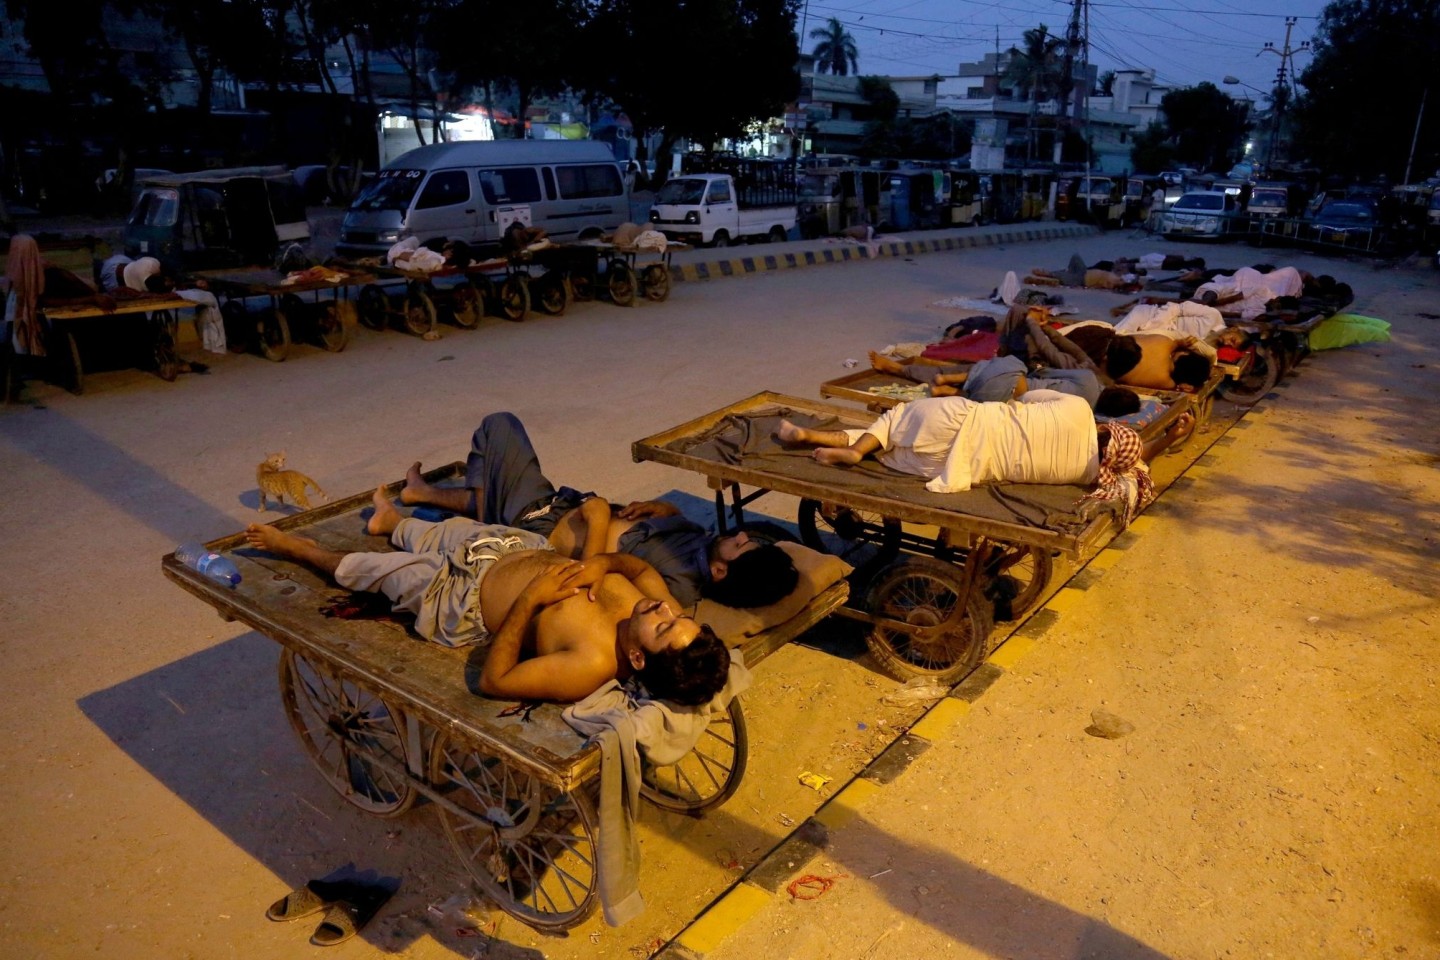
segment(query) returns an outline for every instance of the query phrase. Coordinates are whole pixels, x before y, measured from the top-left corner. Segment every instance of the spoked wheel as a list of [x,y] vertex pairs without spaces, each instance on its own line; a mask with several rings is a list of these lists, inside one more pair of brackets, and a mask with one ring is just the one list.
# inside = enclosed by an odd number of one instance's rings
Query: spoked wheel
[[713,716],[708,727],[693,750],[677,763],[660,767],[643,765],[641,792],[646,799],[664,809],[696,817],[725,802],[738,788],[748,760],[748,736],[740,701],[737,697],[732,699],[725,714]]
[[538,307],[545,313],[558,316],[564,313],[569,304],[570,298],[570,289],[563,276],[557,272],[547,275],[536,282],[538,298]]
[[874,625],[865,642],[884,670],[899,678],[931,677],[946,684],[960,680],[978,665],[985,652],[992,625],[991,606],[979,582],[975,585],[962,609],[959,593],[964,571],[931,557],[911,556],[889,566],[874,580],[866,594],[866,608],[872,615],[919,627],[950,626],[937,636],[925,639],[882,623]]
[[613,302],[621,306],[632,306],[636,300],[638,283],[635,272],[625,261],[616,259],[609,263],[607,273],[607,284],[609,293]]
[[261,352],[265,358],[274,362],[280,362],[286,359],[291,341],[290,329],[285,316],[280,310],[266,308],[258,316],[256,322],[257,341]]
[[579,302],[589,301],[595,299],[595,277],[593,273],[573,272],[568,278],[571,290],[572,300]]
[[[62,341],[69,364],[67,388],[70,392],[76,395],[84,394],[84,371],[77,341],[73,331],[66,330]],[[10,386],[8,381],[5,386],[7,400],[9,396]]]
[[479,325],[483,312],[483,301],[480,293],[471,282],[465,280],[451,290],[450,315],[455,324],[464,329],[474,329]]
[[300,337],[306,333],[309,325],[311,311],[308,305],[293,293],[286,293],[279,298],[277,309],[293,336]]
[[662,302],[667,299],[670,292],[670,276],[668,268],[663,264],[652,264],[645,267],[641,274],[641,285],[645,297],[652,302]]
[[382,288],[375,284],[366,284],[359,292],[357,299],[357,315],[360,323],[370,329],[379,331],[386,328],[389,309],[387,298]]
[[[151,320],[154,330],[154,357],[157,375],[167,382],[174,382],[178,377],[182,365],[175,347],[175,337],[177,326],[174,314],[167,310],[157,310],[152,313]],[[73,358],[78,362],[78,351]]]
[[348,331],[345,326],[338,304],[333,299],[316,305],[314,309],[315,333],[319,345],[329,352],[342,352],[348,342]]
[[1254,355],[1248,371],[1239,380],[1228,378],[1221,382],[1217,389],[1221,396],[1235,404],[1252,405],[1275,387],[1280,375],[1280,365],[1270,346],[1264,343],[1256,343],[1254,347]]
[[863,547],[871,545],[878,549],[882,556],[891,557],[898,551],[901,529],[898,521],[888,520],[877,513],[856,510],[811,499],[802,499],[799,506],[798,525],[802,542],[813,549],[834,553],[842,559],[849,560]]
[[[327,782],[345,800],[368,813],[384,817],[398,816],[410,808],[417,794],[410,780],[399,772],[405,770],[404,742],[396,714],[379,696],[286,648],[279,661],[279,683],[284,709],[308,756]],[[379,756],[389,763],[383,765],[372,758]]]
[[537,929],[556,931],[568,929],[586,919],[597,899],[596,818],[592,802],[583,793],[560,793],[555,787],[505,764],[502,760],[441,736],[436,739],[430,758],[429,777],[444,798],[435,807],[456,854],[476,882],[502,909]]
[[1009,582],[1015,593],[1008,598],[1010,617],[996,615],[994,619],[1005,620],[1018,619],[1038,602],[1050,580],[1053,569],[1053,561],[1049,550],[1041,547],[1018,544],[1003,544],[986,565],[985,574],[996,583]]
[[528,283],[526,278],[516,275],[508,278],[500,284],[497,294],[497,298],[501,316],[513,322],[522,322],[528,318],[531,305],[531,297]]
[[403,320],[407,331],[417,336],[424,336],[435,329],[437,321],[437,313],[433,301],[420,281],[412,281],[408,286],[405,300]]
[[244,304],[240,300],[230,299],[220,308],[228,350],[233,353],[244,353],[250,351],[253,338],[252,335],[254,328]]

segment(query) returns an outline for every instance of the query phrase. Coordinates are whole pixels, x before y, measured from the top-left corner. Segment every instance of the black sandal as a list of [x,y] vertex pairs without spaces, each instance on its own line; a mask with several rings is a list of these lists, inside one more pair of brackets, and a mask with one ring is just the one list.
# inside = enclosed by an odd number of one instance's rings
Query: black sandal
[[391,896],[393,891],[379,886],[361,886],[355,885],[344,899],[339,899],[331,905],[310,939],[311,944],[319,946],[330,946],[339,944],[351,938],[370,921]]

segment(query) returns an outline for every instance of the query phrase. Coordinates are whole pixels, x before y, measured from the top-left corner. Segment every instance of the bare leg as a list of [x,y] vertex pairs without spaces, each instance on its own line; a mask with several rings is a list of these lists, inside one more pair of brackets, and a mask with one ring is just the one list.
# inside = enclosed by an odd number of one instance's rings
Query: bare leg
[[[965,372],[946,374],[945,373],[937,374],[934,379],[934,386],[939,387],[952,387],[963,383],[967,380],[969,371]],[[947,394],[935,394],[938,395],[952,395],[956,392],[952,390]]]
[[423,479],[420,462],[416,462],[407,470],[405,482],[400,495],[401,502],[408,505],[425,504],[436,506],[455,513],[475,517],[475,503],[479,502],[478,492],[464,487],[441,487],[430,484]]
[[815,430],[800,427],[783,418],[775,431],[776,438],[786,444],[806,444],[824,447],[848,447],[850,442],[845,431],[833,431]]
[[249,524],[245,532],[247,541],[254,547],[286,559],[297,560],[311,566],[324,573],[333,576],[339,564],[347,554],[322,548],[314,540],[281,531],[267,524]]
[[374,505],[374,512],[367,523],[367,532],[373,535],[388,535],[395,530],[399,522],[403,517],[384,494],[384,484],[376,488],[372,498]]
[[[855,443],[841,447],[823,446],[814,451],[813,456],[818,462],[835,465],[857,465],[866,455],[877,452],[881,448],[880,440],[867,432],[861,436]],[[840,436],[845,436],[842,432]]]
[[870,351],[868,355],[872,368],[878,371],[898,375],[904,375],[905,364],[897,360],[875,351]]

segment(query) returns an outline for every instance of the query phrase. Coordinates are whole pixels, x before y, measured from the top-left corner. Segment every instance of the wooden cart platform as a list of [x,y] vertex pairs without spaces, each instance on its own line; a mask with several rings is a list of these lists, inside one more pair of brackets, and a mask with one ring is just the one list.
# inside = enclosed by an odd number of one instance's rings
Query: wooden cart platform
[[[205,281],[212,291],[226,299],[221,309],[232,350],[242,351],[254,347],[266,358],[277,362],[286,359],[292,340],[303,337],[331,352],[340,352],[348,344],[348,335],[338,303],[349,298],[349,288],[374,282],[374,274],[351,271],[336,271],[344,275],[339,279],[315,279],[287,282],[288,274],[266,267],[243,267],[195,272],[191,276]],[[251,297],[266,297],[270,307],[253,317],[247,313],[243,301]],[[302,294],[310,294],[308,302]]]
[[51,325],[50,353],[60,382],[74,394],[82,394],[84,389],[84,370],[76,332],[78,328],[125,317],[144,319],[147,339],[133,351],[141,366],[153,362],[155,373],[168,382],[177,379],[181,363],[175,348],[178,335],[178,311],[196,310],[196,304],[173,294],[150,294],[116,301],[114,309],[106,311],[95,306],[42,308],[45,318]]

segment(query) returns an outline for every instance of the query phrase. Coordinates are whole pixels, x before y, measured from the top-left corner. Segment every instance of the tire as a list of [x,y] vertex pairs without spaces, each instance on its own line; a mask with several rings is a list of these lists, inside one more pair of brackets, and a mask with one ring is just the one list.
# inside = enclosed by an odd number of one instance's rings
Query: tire
[[616,305],[628,307],[634,305],[636,301],[638,282],[635,272],[628,264],[620,260],[613,260],[609,265],[607,273],[607,286],[612,300]]
[[645,267],[641,273],[640,280],[644,296],[652,302],[663,302],[668,298],[671,287],[670,274],[668,268],[663,264],[652,264]]
[[255,326],[257,341],[261,354],[267,359],[273,362],[282,362],[286,359],[291,342],[291,336],[289,326],[283,313],[274,309],[267,308],[257,315]]
[[277,309],[293,337],[301,337],[307,331],[310,311],[305,303],[295,294],[288,293],[282,295],[279,299]]
[[544,313],[555,316],[564,315],[570,300],[570,288],[564,277],[558,273],[551,273],[537,282],[538,306]]
[[731,244],[731,239],[727,231],[723,230],[718,230],[713,237],[710,246],[714,248],[728,248]]
[[985,572],[989,578],[1010,577],[1015,583],[1017,593],[1008,601],[1010,616],[1001,618],[997,613],[994,619],[1009,621],[1017,620],[1036,605],[1049,583],[1053,570],[1053,562],[1050,552],[1044,548],[1019,544],[1004,544],[1001,553],[992,559]]
[[254,329],[244,305],[240,300],[230,299],[220,308],[228,350],[233,353],[245,353],[251,349]]
[[528,318],[531,305],[531,297],[527,278],[517,275],[508,278],[500,284],[497,294],[497,303],[501,316],[512,322],[522,322]]
[[[69,362],[69,367],[65,374],[65,388],[74,395],[82,395],[84,391],[84,371],[77,340],[73,331],[67,329],[59,339],[61,349],[65,351],[66,358]],[[7,380],[5,389],[7,401],[9,396],[10,385]],[[7,372],[11,365],[7,364]]]
[[858,511],[811,499],[802,499],[799,506],[797,522],[802,542],[813,549],[837,555],[848,562],[858,551],[867,546],[876,547],[887,562],[898,552],[901,530],[900,524],[873,513]]
[[778,224],[772,227],[767,236],[768,243],[785,243],[788,239],[788,235],[786,230]]
[[150,322],[153,328],[154,340],[154,358],[157,375],[167,382],[174,382],[180,373],[181,363],[175,345],[176,321],[173,313],[166,310],[156,310],[150,316]]
[[366,284],[361,289],[357,297],[357,316],[360,323],[369,329],[379,331],[386,329],[388,322],[389,305],[387,297],[382,288],[375,284]]
[[318,345],[329,352],[336,353],[343,351],[348,342],[348,333],[337,303],[331,300],[316,305],[314,309],[314,319],[315,335]]
[[458,858],[479,886],[503,910],[538,930],[560,932],[581,923],[593,911],[598,899],[597,817],[588,795],[580,791],[565,794],[531,774],[508,766],[504,760],[443,736],[437,736],[430,755],[429,780],[451,804],[435,804],[436,812]]
[[449,316],[454,324],[463,329],[473,329],[478,326],[484,311],[483,297],[471,282],[464,281],[451,290]]
[[592,301],[595,297],[595,278],[592,272],[572,272],[568,278],[571,290],[572,300],[579,302]]
[[922,627],[938,626],[958,614],[956,625],[940,636],[924,640],[877,622],[866,637],[867,647],[884,671],[900,679],[927,677],[942,683],[955,683],[973,670],[985,656],[992,625],[991,605],[979,583],[974,585],[962,612],[959,608],[958,592],[963,574],[958,568],[933,558],[910,555],[882,570],[866,592],[865,609],[872,615]]
[[1251,405],[1273,389],[1280,377],[1280,362],[1267,343],[1256,343],[1254,347],[1254,355],[1250,368],[1239,381],[1227,378],[1218,385],[1217,391],[1223,398],[1236,404]]
[[435,330],[437,323],[437,312],[433,301],[422,283],[418,281],[412,281],[408,286],[404,305],[405,311],[403,317],[405,329],[414,335],[423,337]]
[[743,777],[748,758],[748,735],[740,700],[735,696],[724,714],[712,716],[709,725],[694,749],[677,763],[658,768],[642,760],[642,784],[639,790],[644,798],[662,809],[696,817],[724,803],[737,789]]
[[[381,817],[395,817],[407,812],[417,796],[410,779],[386,768],[391,765],[405,770],[404,740],[396,714],[380,696],[287,648],[280,656],[278,676],[283,708],[306,754],[330,787],[349,803],[366,812]],[[375,755],[388,762],[383,766],[374,760]]]

